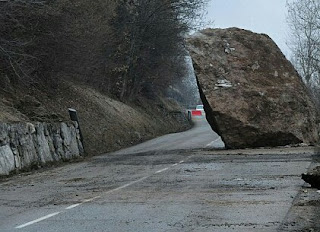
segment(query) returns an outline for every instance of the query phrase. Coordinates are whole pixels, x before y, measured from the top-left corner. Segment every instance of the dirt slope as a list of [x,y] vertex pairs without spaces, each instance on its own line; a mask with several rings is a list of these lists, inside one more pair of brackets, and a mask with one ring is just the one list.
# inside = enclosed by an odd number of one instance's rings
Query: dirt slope
[[179,131],[187,129],[189,125],[183,114],[181,114],[182,109],[175,103],[167,99],[159,97],[156,101],[141,99],[130,105],[114,100],[99,92],[85,85],[68,81],[62,81],[53,88],[49,89],[47,88],[15,89],[8,92],[0,92],[1,97],[0,104],[0,121],[10,122],[11,121],[54,121],[69,120],[68,108],[73,108],[77,110],[80,118],[80,123],[84,137],[84,143],[86,151],[89,155],[95,155],[115,150],[150,139],[163,134]]

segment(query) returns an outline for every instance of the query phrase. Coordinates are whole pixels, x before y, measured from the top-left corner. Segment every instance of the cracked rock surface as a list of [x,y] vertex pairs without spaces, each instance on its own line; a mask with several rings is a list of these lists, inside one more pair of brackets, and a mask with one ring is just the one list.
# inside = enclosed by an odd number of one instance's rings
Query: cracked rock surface
[[192,58],[196,74],[201,97],[204,104],[207,119],[213,130],[221,136],[227,148],[270,147],[304,143],[313,144],[318,141],[318,126],[316,121],[317,115],[314,104],[309,95],[305,86],[292,65],[285,57],[275,43],[266,34],[257,34],[249,31],[236,28],[227,29],[205,29],[188,38],[188,49]]
[[73,122],[50,123],[37,122],[29,123],[31,122],[4,123],[0,122],[0,176],[9,175],[11,172],[30,169],[36,166],[41,166],[47,163],[73,159],[82,156],[84,152],[82,144],[80,140],[80,136],[77,123]]

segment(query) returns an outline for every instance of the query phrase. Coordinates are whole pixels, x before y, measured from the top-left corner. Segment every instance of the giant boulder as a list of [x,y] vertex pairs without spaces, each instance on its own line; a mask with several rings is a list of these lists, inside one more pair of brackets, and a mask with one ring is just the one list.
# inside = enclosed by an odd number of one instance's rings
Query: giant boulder
[[192,58],[202,100],[204,104],[207,119],[213,130],[221,136],[227,148],[242,148],[272,146],[279,146],[302,143],[313,144],[318,141],[318,130],[316,109],[307,89],[291,63],[287,60],[275,43],[266,34],[257,34],[249,31],[235,28],[227,29],[205,29],[188,38],[187,42],[189,51]]

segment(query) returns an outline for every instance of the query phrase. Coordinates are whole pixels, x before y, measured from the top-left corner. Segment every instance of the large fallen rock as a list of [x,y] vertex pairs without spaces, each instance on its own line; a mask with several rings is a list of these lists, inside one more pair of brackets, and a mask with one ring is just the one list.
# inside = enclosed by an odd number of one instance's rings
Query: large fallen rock
[[318,141],[318,126],[316,122],[316,110],[305,86],[294,68],[281,52],[275,43],[266,34],[257,34],[249,31],[236,28],[228,29],[205,29],[188,38],[188,47],[193,63],[202,100],[205,108],[207,119],[213,130],[221,136],[227,148],[238,148],[272,146],[279,146],[302,143],[313,144]]

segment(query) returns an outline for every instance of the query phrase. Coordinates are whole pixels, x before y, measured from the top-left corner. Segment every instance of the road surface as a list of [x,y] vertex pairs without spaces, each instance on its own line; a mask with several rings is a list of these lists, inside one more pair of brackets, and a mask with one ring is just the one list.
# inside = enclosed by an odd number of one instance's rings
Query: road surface
[[161,151],[188,149],[211,148],[220,149],[225,147],[221,139],[211,128],[207,122],[203,117],[194,117],[193,121],[195,125],[192,129],[181,133],[175,133],[166,135],[135,146],[116,152],[116,154],[130,154],[142,152],[155,151]]
[[278,231],[291,231],[292,221],[288,216],[294,202],[301,194],[303,182],[299,175],[308,169],[316,153],[313,148],[238,150],[222,150],[223,144],[218,136],[212,132],[205,120],[198,120],[192,130],[182,133],[167,135],[140,145],[113,153],[95,157],[85,161],[12,177],[0,182],[0,232],[17,231],[23,232],[84,231],[119,232],[134,231],[144,232],[159,231],[175,232],[180,231],[208,232],[215,231],[235,231],[240,232],[257,231],[261,232]]

